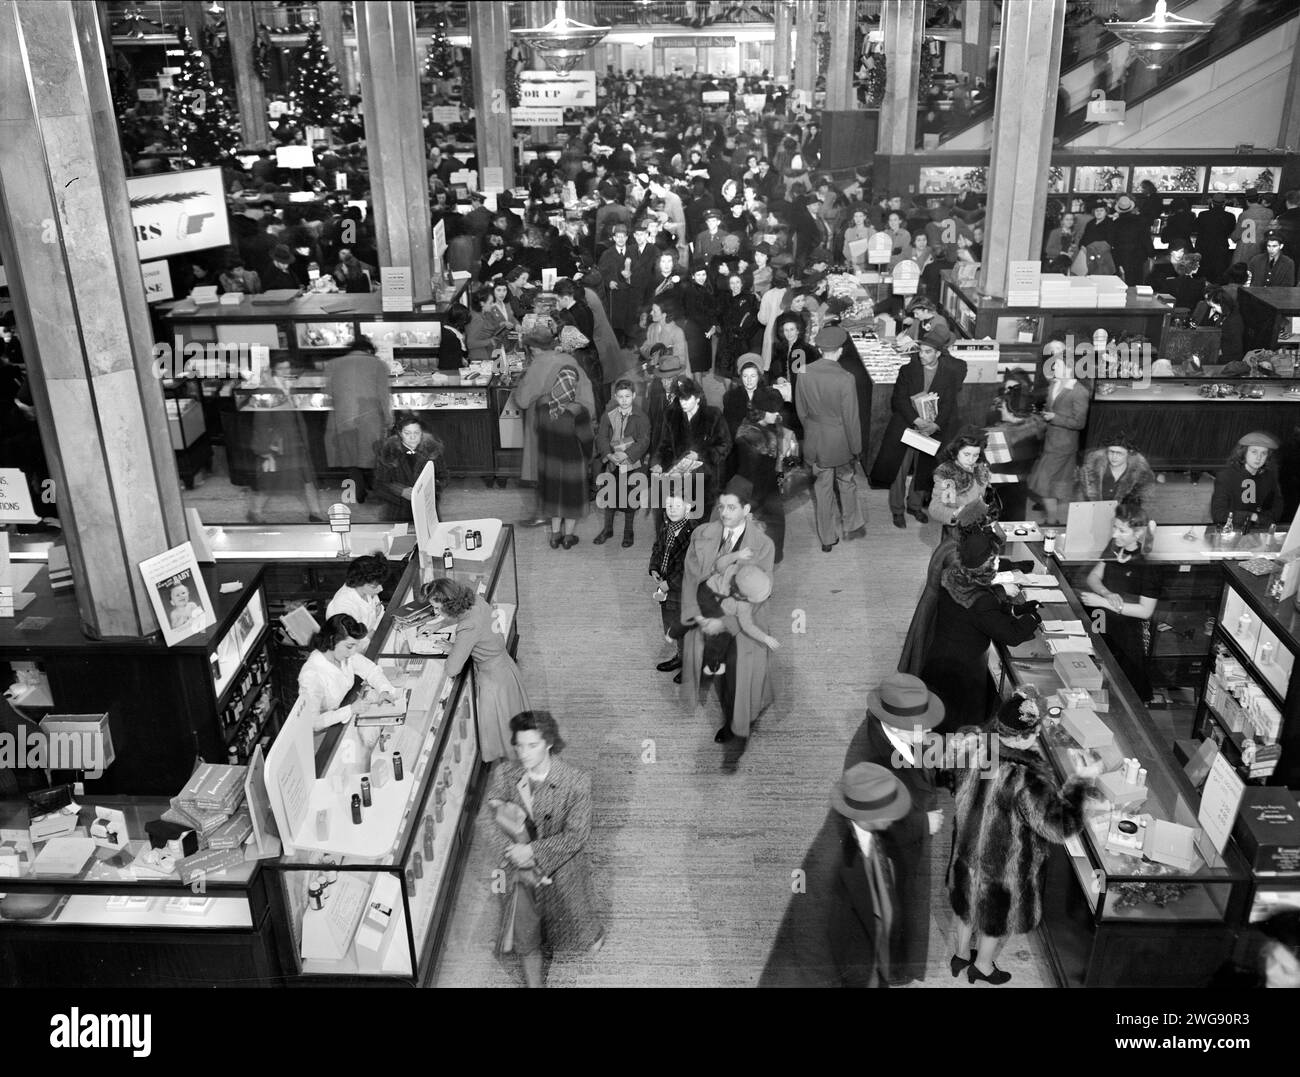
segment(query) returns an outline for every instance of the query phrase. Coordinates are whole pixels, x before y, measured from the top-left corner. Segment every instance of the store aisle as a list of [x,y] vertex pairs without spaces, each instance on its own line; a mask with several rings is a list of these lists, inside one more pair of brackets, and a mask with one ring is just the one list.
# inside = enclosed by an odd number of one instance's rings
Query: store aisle
[[[783,647],[774,658],[777,704],[766,713],[733,773],[723,772],[724,750],[712,741],[721,716],[717,702],[688,715],[668,674],[655,672],[654,663],[667,656],[646,570],[651,538],[648,520],[640,523],[635,548],[590,543],[599,526],[591,517],[579,528],[584,542],[571,551],[551,551],[543,530],[517,530],[521,603],[519,660],[534,704],[552,709],[569,744],[565,758],[593,772],[594,825],[590,853],[598,897],[607,912],[608,940],[597,958],[561,958],[550,968],[550,986],[752,986],[757,982],[789,899],[791,877],[826,816],[828,790],[865,710],[866,691],[894,666],[937,534],[937,525],[892,527],[883,492],[864,492],[868,537],[821,553],[806,493],[790,498],[785,562],[777,568],[773,624]],[[500,900],[492,891],[492,822],[481,812],[434,984],[454,987],[515,986],[523,983],[513,958],[500,965],[492,955]],[[947,969],[951,917],[942,885],[948,850],[947,833],[936,845],[931,986],[956,985]],[[1010,947],[999,960],[1019,987],[1052,982],[1035,942]],[[513,486],[507,491],[475,491],[475,509],[491,500],[506,519],[526,514],[527,496]],[[802,615],[807,634],[790,631]]]

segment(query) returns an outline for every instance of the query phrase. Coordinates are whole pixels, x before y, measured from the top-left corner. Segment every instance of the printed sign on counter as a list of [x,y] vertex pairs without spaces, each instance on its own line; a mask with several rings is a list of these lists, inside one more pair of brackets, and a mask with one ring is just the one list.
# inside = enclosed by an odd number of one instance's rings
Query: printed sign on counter
[[1218,853],[1222,854],[1234,825],[1239,805],[1246,785],[1222,752],[1214,758],[1204,788],[1198,813],[1198,822]]
[[185,543],[140,563],[140,570],[155,614],[167,646],[172,646],[216,624],[216,616],[191,543]]
[[141,269],[147,302],[151,303],[166,300],[173,298],[173,289],[168,262],[163,260],[141,264]]
[[30,492],[24,472],[16,468],[0,468],[0,523],[21,523],[28,524],[37,522],[38,518],[34,512]]

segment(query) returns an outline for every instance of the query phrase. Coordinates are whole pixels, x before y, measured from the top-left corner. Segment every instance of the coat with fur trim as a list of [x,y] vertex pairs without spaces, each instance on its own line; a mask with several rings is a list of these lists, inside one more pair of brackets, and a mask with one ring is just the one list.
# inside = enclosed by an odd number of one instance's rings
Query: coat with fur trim
[[[1088,451],[1077,471],[1078,486],[1082,493],[1082,501],[1103,501],[1103,482],[1109,466],[1106,446]],[[1155,481],[1155,475],[1144,455],[1136,452],[1130,452],[1127,468],[1116,484],[1115,499],[1122,500],[1131,494],[1141,495],[1145,488]]]
[[1035,754],[1003,747],[997,772],[991,778],[973,768],[963,774],[957,793],[955,849],[949,885],[950,902],[956,915],[983,936],[1000,938],[1030,932],[1040,921],[1048,843],[1062,843],[1083,829],[1083,806],[1090,788],[1089,781],[1072,778],[1061,786],[1046,761]]

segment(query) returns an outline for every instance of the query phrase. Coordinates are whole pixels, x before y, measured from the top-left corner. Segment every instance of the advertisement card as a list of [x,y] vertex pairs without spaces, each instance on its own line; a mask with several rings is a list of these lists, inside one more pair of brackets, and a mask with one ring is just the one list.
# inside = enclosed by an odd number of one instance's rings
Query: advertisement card
[[186,543],[140,563],[140,570],[166,645],[172,646],[216,624],[215,612],[200,571],[191,542]]

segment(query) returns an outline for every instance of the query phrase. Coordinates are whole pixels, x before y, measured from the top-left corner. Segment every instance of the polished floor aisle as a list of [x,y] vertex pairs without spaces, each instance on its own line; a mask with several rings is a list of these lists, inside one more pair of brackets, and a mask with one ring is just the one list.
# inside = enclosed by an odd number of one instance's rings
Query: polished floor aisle
[[[646,570],[652,535],[644,517],[633,549],[590,543],[599,526],[594,516],[579,525],[583,543],[570,551],[549,549],[544,530],[517,530],[521,600],[519,658],[533,703],[554,713],[569,744],[565,758],[593,772],[593,828],[590,849],[597,894],[607,917],[608,940],[597,957],[559,958],[550,969],[550,986],[752,986],[757,982],[791,893],[791,878],[826,816],[829,784],[838,776],[847,745],[864,716],[866,691],[893,669],[938,531],[936,524],[893,528],[883,493],[859,485],[868,521],[868,537],[822,553],[812,528],[811,504],[805,491],[789,499],[786,559],[777,569],[772,607],[782,648],[773,657],[777,702],[762,718],[742,757],[734,758],[712,740],[722,712],[715,700],[691,713],[679,700],[670,675],[656,672],[653,664],[667,656]],[[435,982],[439,986],[516,986],[523,982],[514,960],[499,964],[492,954],[501,898],[492,892],[494,828],[485,809],[480,815]],[[957,986],[947,969],[952,921],[943,887],[952,801],[946,798],[945,832],[936,843],[930,986]],[[1016,939],[998,962],[1020,987],[1052,982],[1037,939]],[[473,512],[491,508],[506,519],[528,515],[529,494],[511,489],[472,492]]]

